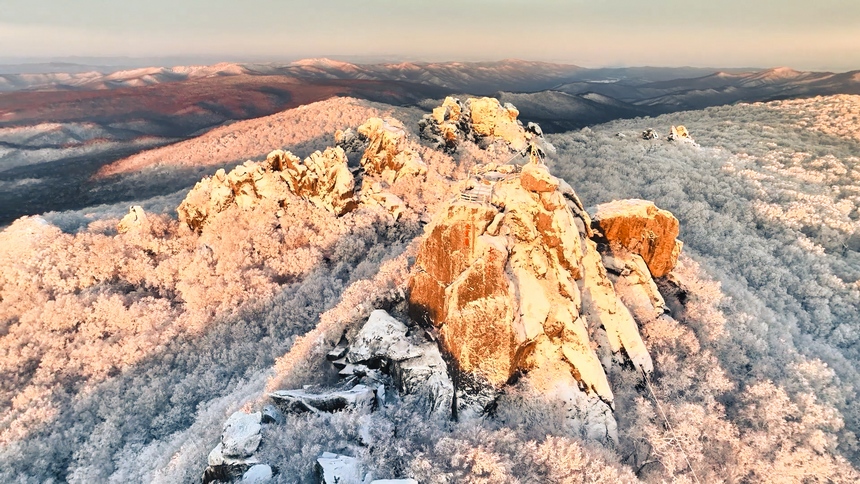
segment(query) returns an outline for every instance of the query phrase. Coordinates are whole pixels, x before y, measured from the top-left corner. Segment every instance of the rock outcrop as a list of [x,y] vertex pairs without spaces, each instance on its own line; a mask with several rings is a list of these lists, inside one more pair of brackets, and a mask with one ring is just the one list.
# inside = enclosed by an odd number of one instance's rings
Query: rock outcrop
[[633,199],[610,202],[597,206],[593,216],[592,229],[599,233],[599,238],[607,242],[611,247],[618,246],[642,257],[652,277],[663,277],[675,266],[683,244],[677,238],[679,234],[679,222],[669,211],[658,209],[653,202]]
[[[249,470],[260,465],[260,461],[254,456],[260,445],[262,438],[261,413],[248,414],[241,412],[236,412],[230,416],[224,426],[219,443],[208,455],[208,465],[204,472],[202,480],[204,484],[212,482],[229,482],[241,477]],[[250,475],[251,482],[266,482],[259,480],[264,469],[258,469]],[[271,477],[271,468],[269,470]]]
[[330,148],[322,152],[317,151],[303,161],[288,152],[277,150],[270,153],[264,162],[248,161],[227,173],[222,169],[198,182],[177,209],[179,219],[193,229],[200,231],[209,218],[234,205],[245,210],[255,206],[263,198],[283,203],[290,193],[303,198],[320,207],[328,210],[337,215],[341,215],[355,208],[357,203],[354,192],[356,183],[348,168],[346,155],[341,148]]
[[221,438],[222,452],[224,456],[241,458],[249,456],[255,452],[261,441],[261,415],[259,412],[251,414],[247,414],[240,412],[235,412],[228,420],[225,424],[223,433]]
[[658,139],[659,135],[656,130],[652,129],[649,128],[642,132],[641,137],[641,138],[645,140],[649,140]]
[[270,482],[273,477],[273,471],[272,467],[266,464],[256,464],[248,469],[242,476],[242,484],[264,484]]
[[367,373],[369,367],[378,367],[390,377],[395,387],[401,395],[413,395],[429,414],[434,414],[446,417],[450,416],[454,394],[454,388],[445,362],[436,343],[425,338],[422,331],[410,331],[406,325],[382,310],[375,310],[347,348],[343,356],[334,360],[335,365],[344,363],[355,366],[351,371]]
[[314,392],[302,389],[298,390],[281,390],[271,393],[270,396],[277,405],[286,412],[293,413],[316,412],[332,412],[344,410],[370,411],[376,406],[377,394],[377,389],[360,384],[348,389]]
[[469,135],[470,131],[468,114],[464,113],[465,107],[460,100],[449,96],[445,99],[441,105],[433,109],[431,115],[425,115],[419,123],[419,127],[422,138],[433,142],[437,148],[450,152],[455,152],[461,141]]
[[[244,473],[250,483],[270,479],[277,470],[257,461],[261,425],[277,425],[304,412],[370,411],[399,402],[425,411],[429,418],[459,418],[483,414],[496,402],[503,409],[500,389],[513,383],[542,397],[549,406],[560,404],[572,434],[605,442],[617,442],[613,392],[606,374],[610,365],[624,363],[647,375],[654,367],[638,326],[656,318],[672,318],[654,279],[665,285],[681,251],[678,219],[644,200],[614,201],[587,212],[570,184],[553,176],[541,161],[539,126],[522,127],[515,107],[488,98],[460,101],[451,97],[421,121],[422,134],[450,151],[469,140],[507,159],[512,152],[531,155],[526,165],[487,163],[473,167],[458,196],[444,204],[426,228],[412,268],[405,305],[402,292],[392,298],[392,314],[376,309],[360,328],[350,327],[327,357],[339,377],[333,384],[270,392],[270,402],[257,414],[231,416],[219,445],[210,453],[209,479],[235,480]],[[315,153],[303,161],[287,152],[275,151],[262,163],[249,162],[226,174],[223,170],[197,184],[180,207],[180,219],[199,231],[209,217],[232,206],[250,208],[262,198],[282,203],[292,194],[340,215],[360,204],[379,204],[397,217],[411,208],[387,190],[404,177],[425,175],[427,169],[399,122],[375,117],[356,129],[336,133],[337,148]],[[322,482],[372,482],[355,457],[326,453],[316,460]],[[360,167],[352,166],[362,184],[358,196],[344,149],[361,154]],[[372,446],[371,432],[359,431],[360,444]],[[658,137],[649,130],[642,137]]]
[[267,163],[274,169],[280,171],[280,176],[288,185],[292,193],[305,199],[317,206],[325,209],[337,215],[341,215],[354,209],[357,204],[354,193],[355,189],[355,180],[348,167],[346,155],[341,148],[335,147],[313,153],[302,162],[290,153],[278,150],[271,153],[267,159]]
[[673,141],[679,141],[696,144],[684,126],[678,125],[680,126],[672,126],[669,134],[666,140]]
[[368,143],[360,162],[366,173],[379,175],[389,183],[393,183],[401,177],[412,175],[418,176],[426,174],[427,168],[420,155],[407,146],[407,132],[400,122],[392,118],[371,118],[358,128],[358,133]]
[[323,484],[362,484],[365,480],[362,474],[358,459],[348,456],[325,452],[317,460],[316,468],[319,480]]
[[531,142],[542,139],[542,132],[539,126],[531,122],[525,129],[518,119],[519,111],[509,103],[502,105],[496,98],[468,98],[465,103],[456,98],[448,97],[419,123],[422,138],[434,143],[437,148],[452,152],[464,141],[473,141],[483,148],[500,152],[522,152],[528,148]]
[[335,389],[311,389],[279,390],[268,394],[280,409],[288,413],[319,412],[332,412],[346,409],[369,413],[385,403],[385,387],[395,387],[401,396],[409,395],[430,414],[446,418],[450,417],[454,393],[454,388],[445,362],[436,343],[426,339],[423,331],[418,328],[410,328],[383,310],[375,310],[349,344],[341,344],[328,354],[328,359],[337,369],[341,380]]
[[129,212],[120,221],[117,227],[117,233],[126,233],[139,230],[147,224],[147,217],[145,212],[142,207],[138,205],[130,206]]
[[[518,370],[529,370],[564,362],[579,386],[609,403],[613,400],[612,392],[595,349],[606,336],[592,339],[588,319],[593,319],[608,336],[612,352],[625,351],[637,367],[651,372],[652,364],[633,318],[617,297],[593,241],[587,239],[587,228],[581,220],[588,219],[571,188],[550,174],[544,165],[529,163],[518,173],[503,169],[494,177],[483,174],[484,179],[495,179],[488,201],[475,201],[465,196],[449,203],[428,227],[417,257],[409,295],[411,316],[437,327],[444,347],[463,372],[483,378],[490,385],[501,388]],[[581,212],[576,217],[569,205]]]
[[519,112],[511,103],[501,104],[497,99],[484,97],[476,99],[472,98],[468,99],[466,104],[470,114],[472,132],[479,145],[492,144],[498,141],[504,142],[514,151],[521,151],[527,147],[528,137],[522,125],[517,119]]
[[360,202],[365,205],[379,205],[390,213],[396,221],[406,212],[407,208],[406,204],[401,198],[386,190],[382,183],[376,182],[366,179],[361,191],[360,198]]

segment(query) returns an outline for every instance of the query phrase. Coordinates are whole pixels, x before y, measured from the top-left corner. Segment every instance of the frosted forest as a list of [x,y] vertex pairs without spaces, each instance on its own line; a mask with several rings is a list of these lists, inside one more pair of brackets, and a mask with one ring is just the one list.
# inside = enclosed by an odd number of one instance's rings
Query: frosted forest
[[[406,294],[427,222],[451,199],[476,165],[508,160],[465,140],[455,152],[439,150],[420,138],[419,123],[426,110],[347,98],[336,98],[267,117],[238,122],[112,165],[106,171],[125,174],[117,186],[141,189],[171,182],[175,192],[134,200],[146,214],[146,223],[134,231],[117,230],[130,203],[110,203],[19,218],[0,231],[0,479],[4,482],[198,482],[227,419],[235,412],[256,412],[274,389],[334,385],[339,377],[325,356],[343,337],[354,338],[375,308],[405,315]],[[683,249],[670,277],[684,288],[677,307],[666,297],[673,319],[638,320],[640,333],[654,364],[647,380],[628,363],[604,368],[613,393],[617,438],[602,441],[565,423],[570,417],[556,400],[535,396],[523,382],[511,381],[497,394],[493,409],[478,417],[454,419],[427,414],[419,397],[392,392],[375,411],[284,413],[278,422],[263,426],[256,458],[277,468],[271,482],[318,482],[317,459],[325,452],[349,456],[373,479],[412,478],[422,483],[599,482],[857,482],[860,478],[860,401],[858,395],[860,344],[860,96],[838,95],[796,100],[738,104],[629,119],[546,135],[548,171],[574,188],[586,210],[617,199],[648,199],[678,218]],[[281,148],[303,158],[334,144],[335,130],[357,129],[371,116],[396,117],[409,137],[409,149],[426,163],[425,181],[403,176],[384,185],[402,204],[394,216],[387,199],[377,197],[340,217],[293,194],[282,204],[264,199],[252,207],[230,206],[197,231],[183,223],[177,209],[198,180]],[[684,125],[696,142],[668,141],[665,136],[673,125]],[[661,135],[656,139],[641,139],[649,127]],[[656,277],[661,292],[673,292],[666,281]]]

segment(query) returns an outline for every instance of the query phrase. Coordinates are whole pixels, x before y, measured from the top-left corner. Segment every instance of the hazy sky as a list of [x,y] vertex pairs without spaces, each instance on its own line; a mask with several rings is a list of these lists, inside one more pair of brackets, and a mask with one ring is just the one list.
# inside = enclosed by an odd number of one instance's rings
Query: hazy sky
[[280,58],[334,55],[372,55],[447,60],[493,60],[511,57],[568,62],[587,66],[632,65],[755,66],[764,67],[786,65],[801,69],[860,70],[860,0],[723,0],[719,1],[675,0],[320,0],[309,2],[262,0],[0,0],[0,57],[121,56],[221,56],[235,60],[244,56]]

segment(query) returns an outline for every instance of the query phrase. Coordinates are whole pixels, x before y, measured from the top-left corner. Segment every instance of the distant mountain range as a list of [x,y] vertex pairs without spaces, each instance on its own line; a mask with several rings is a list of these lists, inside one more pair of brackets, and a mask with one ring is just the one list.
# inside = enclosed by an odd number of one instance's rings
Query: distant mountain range
[[[770,70],[635,67],[631,68],[589,69],[573,65],[523,61],[419,63],[414,62],[359,64],[327,59],[308,59],[286,64],[246,64],[224,63],[206,66],[152,67],[103,72],[72,64],[43,65],[45,73],[0,74],[0,191],[6,191],[6,198],[0,197],[0,226],[21,215],[49,210],[61,200],[64,207],[85,206],[92,202],[83,186],[103,167],[149,149],[177,143],[239,120],[264,117],[310,103],[343,96],[428,111],[447,95],[489,95],[516,106],[523,121],[537,121],[547,133],[568,131],[620,119],[629,119],[728,104],[836,94],[860,94],[860,71],[844,73],[802,72],[782,67]],[[36,198],[27,195],[36,178],[53,196]],[[23,66],[8,66],[0,72],[27,71]]]
[[[302,85],[334,83],[352,92],[351,81],[397,82],[425,88],[414,88],[415,94],[456,93],[498,96],[517,105],[524,119],[545,123],[547,131],[564,131],[616,119],[659,114],[738,102],[750,102],[822,95],[860,93],[860,71],[841,73],[797,71],[782,67],[767,70],[645,67],[589,69],[574,65],[512,60],[492,62],[396,63],[359,64],[317,57],[286,64],[246,64],[224,63],[207,66],[149,67],[106,73],[96,70],[81,72],[70,63],[66,72],[55,72],[59,67],[51,63],[52,72],[41,74],[0,74],[0,109],[9,103],[10,92],[55,91],[110,91],[193,81],[206,86],[206,92],[212,95],[209,103],[219,103],[221,89],[230,93],[238,85],[251,85],[253,90],[269,91],[276,97],[281,95],[283,83],[298,79]],[[243,111],[248,115],[230,113],[225,117],[233,119],[270,114],[287,106],[267,99],[263,101],[246,100]],[[0,111],[0,126],[16,119],[16,115]],[[163,91],[135,91],[133,96],[147,98]],[[112,97],[116,94],[86,94],[88,106],[94,98]],[[386,103],[392,101],[382,88],[376,96]]]

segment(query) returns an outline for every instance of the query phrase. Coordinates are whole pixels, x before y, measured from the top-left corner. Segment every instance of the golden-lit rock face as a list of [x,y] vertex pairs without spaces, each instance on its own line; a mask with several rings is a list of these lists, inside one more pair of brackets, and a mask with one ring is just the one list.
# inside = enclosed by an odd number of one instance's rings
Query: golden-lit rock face
[[391,118],[371,118],[358,128],[358,133],[368,140],[368,145],[360,161],[366,172],[375,175],[382,175],[383,179],[390,183],[394,183],[399,177],[411,175],[422,175],[426,173],[426,166],[418,154],[407,146],[407,132],[398,120]]
[[672,126],[669,135],[667,139],[670,141],[680,141],[688,143],[696,144],[687,130],[684,126]]
[[211,217],[227,209],[234,201],[234,193],[224,169],[219,169],[213,176],[204,178],[194,186],[177,209],[179,221],[186,223],[191,228],[197,231],[201,230],[207,220]]
[[209,218],[225,210],[234,204],[243,209],[250,209],[262,199],[270,199],[281,203],[292,193],[339,216],[355,208],[355,181],[348,168],[346,155],[341,148],[329,148],[322,152],[316,151],[303,161],[288,152],[277,150],[269,154],[265,162],[248,161],[227,173],[222,169],[198,182],[177,209],[180,220],[195,230],[201,230]]
[[419,124],[422,133],[422,137],[449,151],[455,151],[462,141],[475,141],[481,148],[502,152],[521,152],[527,148],[530,142],[540,138],[540,130],[526,130],[518,119],[519,111],[509,103],[502,105],[496,98],[470,98],[463,102],[456,98],[447,97],[440,106],[434,108],[431,114],[426,115]]
[[324,152],[316,151],[300,163],[298,158],[288,152],[276,151],[270,154],[267,160],[272,167],[283,166],[280,176],[287,184],[291,192],[337,215],[342,215],[354,209],[357,203],[355,197],[355,180],[348,168],[346,155],[341,148],[327,148]]
[[472,129],[476,137],[485,137],[496,140],[501,140],[510,145],[511,149],[515,151],[520,151],[526,148],[528,143],[527,135],[524,129],[517,121],[519,112],[513,105],[507,104],[503,106],[497,99],[486,97],[482,98],[471,98],[467,100],[467,106],[470,112]]
[[[602,342],[620,357],[622,348],[636,366],[648,372],[652,370],[651,359],[639,334],[636,321],[620,300],[608,278],[595,242],[587,239],[585,225],[580,229],[557,179],[542,165],[528,164],[518,174],[502,166],[466,187],[479,187],[484,180],[492,180],[489,199],[477,201],[466,192],[443,209],[428,227],[418,253],[410,285],[409,303],[412,317],[433,325],[438,329],[444,349],[457,361],[460,370],[478,375],[497,387],[505,384],[517,371],[556,366],[562,361],[580,385],[607,402],[613,401],[612,392],[595,348]],[[599,336],[592,335],[591,327],[600,327]],[[567,184],[564,191],[575,198]]]
[[683,244],[676,238],[679,234],[679,222],[670,212],[657,208],[652,201],[634,200],[615,201],[598,206],[592,218],[592,228],[612,245],[616,244],[631,252],[641,256],[653,277],[663,277],[675,266]]

